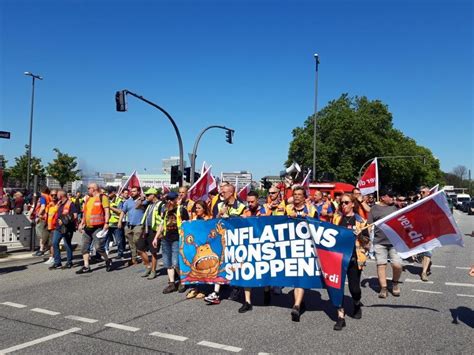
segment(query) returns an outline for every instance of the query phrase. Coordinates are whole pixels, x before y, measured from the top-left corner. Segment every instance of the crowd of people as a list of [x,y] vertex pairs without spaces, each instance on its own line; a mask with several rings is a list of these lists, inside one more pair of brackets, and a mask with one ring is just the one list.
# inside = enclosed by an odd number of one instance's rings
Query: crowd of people
[[[118,262],[125,262],[130,267],[142,262],[145,267],[141,277],[151,280],[159,276],[159,266],[166,270],[168,282],[162,293],[186,292],[186,286],[180,283],[178,258],[179,252],[179,231],[183,221],[204,220],[215,218],[243,218],[255,216],[286,215],[290,217],[311,217],[354,230],[354,247],[347,273],[348,284],[353,304],[353,317],[359,320],[362,316],[361,274],[368,258],[375,258],[380,289],[378,297],[387,298],[389,293],[398,298],[401,293],[399,281],[402,271],[402,260],[382,230],[367,228],[370,224],[415,201],[429,195],[429,188],[423,187],[418,195],[408,196],[397,195],[389,190],[381,190],[377,203],[373,195],[362,196],[361,191],[355,187],[351,192],[336,192],[332,195],[318,190],[308,196],[306,188],[298,185],[292,186],[290,195],[275,184],[269,188],[266,202],[262,203],[257,192],[250,191],[245,201],[240,201],[232,184],[223,181],[218,189],[210,192],[207,201],[193,201],[189,199],[187,187],[180,187],[178,192],[170,191],[162,195],[156,188],[149,188],[143,192],[137,187],[125,188],[118,191],[114,186],[103,190],[96,184],[89,184],[86,196],[79,194],[73,195],[62,190],[44,188],[31,205],[29,213],[41,245],[34,255],[42,256],[48,253],[50,257],[46,262],[51,270],[74,268],[73,259],[72,238],[76,230],[81,233],[81,253],[83,262],[76,274],[92,273],[91,263],[105,261],[106,272],[112,271]],[[209,293],[207,285],[196,285],[188,289],[187,298],[203,299],[207,304],[220,304],[222,285],[215,284]],[[252,310],[252,289],[230,288],[230,299],[237,300],[243,296],[243,303],[238,313],[244,313]],[[298,322],[305,307],[304,298],[305,289],[295,288],[291,319]],[[421,256],[422,262],[421,280],[428,281],[431,253],[425,253]],[[266,287],[263,291],[264,305],[270,305],[272,296],[281,294],[282,290],[278,287]],[[344,306],[337,310],[337,321],[333,328],[340,331],[345,325]],[[390,290],[387,283],[386,268],[389,261],[392,269],[392,280]],[[62,264],[60,245],[62,239],[66,252],[66,264]],[[116,256],[112,258],[111,249],[116,246]],[[129,251],[127,261],[125,259],[127,243]],[[162,261],[157,258],[161,249]]]

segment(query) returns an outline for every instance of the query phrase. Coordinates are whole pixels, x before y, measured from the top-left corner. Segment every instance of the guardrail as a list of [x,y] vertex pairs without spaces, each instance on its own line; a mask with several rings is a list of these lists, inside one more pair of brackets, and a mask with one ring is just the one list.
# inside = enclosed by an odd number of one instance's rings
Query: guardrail
[[29,219],[24,215],[4,215],[0,217],[0,246],[7,246],[8,250],[31,249],[31,225]]

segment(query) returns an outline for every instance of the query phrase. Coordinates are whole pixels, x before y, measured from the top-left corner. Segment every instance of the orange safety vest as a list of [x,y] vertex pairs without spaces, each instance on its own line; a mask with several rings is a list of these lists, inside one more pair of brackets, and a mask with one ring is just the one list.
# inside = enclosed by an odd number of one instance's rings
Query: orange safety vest
[[38,200],[38,202],[36,208],[34,212],[34,215],[45,221],[47,221],[48,214],[46,213],[48,212],[47,209],[52,200],[51,196],[49,194],[41,193],[41,196],[45,198],[46,202],[46,208],[43,215],[41,216],[39,216],[39,212],[41,208],[41,205]]
[[[84,217],[86,224],[86,226],[93,227],[97,226],[101,226],[105,224],[105,211],[102,204],[102,195],[98,195],[100,196],[91,197],[84,203],[83,212]],[[93,206],[90,211],[86,208],[89,204],[89,199],[93,199]]]
[[46,217],[47,217],[46,222],[47,220],[47,229],[50,230],[54,230],[56,226],[56,218],[57,212],[59,207],[58,204],[51,201],[47,206],[46,208],[47,212]]
[[[50,222],[50,213],[51,207],[48,211],[48,229],[51,230],[55,229],[57,225],[58,214],[57,213],[59,209],[59,204],[57,204],[53,210],[55,210],[55,212]],[[64,206],[62,211],[62,215],[68,215],[70,211],[70,209],[72,202],[69,200],[67,200]]]
[[[361,271],[365,266],[367,258],[367,253],[365,249],[362,244],[362,239],[360,236],[361,230],[365,228],[367,224],[366,220],[359,215],[355,213],[355,220],[356,220],[354,228],[354,234],[356,235],[355,244],[356,254],[358,267]],[[338,213],[335,213],[333,219],[332,223],[336,225],[340,225],[342,218],[342,214]],[[366,242],[369,243],[371,242]]]
[[[331,222],[331,217],[327,215],[327,214],[323,216],[322,213],[320,216],[318,213],[318,217],[321,221],[330,222]],[[326,201],[327,202],[323,202],[322,208],[322,212],[323,212],[327,213],[330,205],[330,202]],[[316,208],[317,210],[317,206],[315,206]]]

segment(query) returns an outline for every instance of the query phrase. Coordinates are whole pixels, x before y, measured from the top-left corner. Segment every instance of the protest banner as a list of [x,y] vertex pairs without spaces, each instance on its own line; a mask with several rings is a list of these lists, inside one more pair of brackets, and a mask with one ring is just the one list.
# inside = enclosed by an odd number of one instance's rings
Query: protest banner
[[464,246],[462,234],[451,213],[444,191],[439,191],[415,203],[397,211],[375,222],[374,225],[381,229],[387,236],[401,257],[406,258],[445,245],[453,245]]
[[280,286],[307,288],[327,288],[331,300],[336,307],[342,304],[344,285],[347,269],[354,246],[354,236],[351,230],[310,218],[304,219],[281,216],[237,218],[184,222],[182,226],[183,231],[179,244],[179,261],[181,273],[181,280],[184,284],[211,283],[228,284],[241,287]]

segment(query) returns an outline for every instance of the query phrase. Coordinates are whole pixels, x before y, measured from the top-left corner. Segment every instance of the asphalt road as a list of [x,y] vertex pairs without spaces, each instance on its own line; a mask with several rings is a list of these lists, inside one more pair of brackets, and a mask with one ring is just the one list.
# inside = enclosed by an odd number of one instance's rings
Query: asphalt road
[[[49,271],[40,259],[2,263],[0,267],[0,354],[8,349],[26,354],[91,353],[111,354],[124,353],[229,353],[233,352],[250,353],[378,353],[413,352],[472,353],[472,339],[474,335],[474,279],[468,275],[468,267],[474,263],[474,218],[455,210],[455,216],[465,236],[465,248],[447,247],[434,251],[432,274],[428,283],[419,281],[419,264],[407,265],[403,274],[402,295],[398,298],[391,296],[385,300],[377,298],[377,285],[375,263],[370,262],[363,274],[363,316],[361,321],[346,317],[347,327],[341,332],[333,331],[335,312],[324,290],[313,290],[306,294],[307,311],[303,314],[299,323],[291,322],[292,289],[285,288],[283,295],[273,297],[271,306],[263,307],[261,291],[255,291],[254,310],[244,314],[237,313],[240,303],[226,300],[219,305],[209,306],[201,300],[185,300],[185,294],[161,294],[167,281],[164,275],[150,281],[139,277],[144,266],[122,267],[108,274],[102,264],[93,265],[94,273],[78,276],[73,272],[78,269]],[[350,301],[346,310],[351,311]]]

